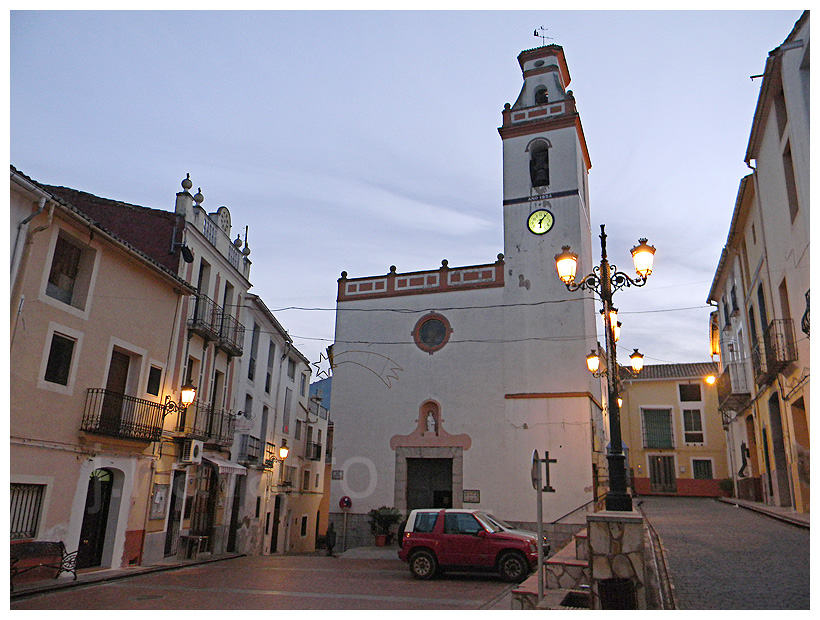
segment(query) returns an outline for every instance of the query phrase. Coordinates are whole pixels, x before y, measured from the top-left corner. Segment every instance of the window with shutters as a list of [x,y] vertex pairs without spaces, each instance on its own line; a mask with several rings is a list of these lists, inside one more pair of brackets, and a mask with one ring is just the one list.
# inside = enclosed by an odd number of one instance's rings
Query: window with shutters
[[672,415],[672,408],[647,408],[642,410],[642,415],[643,439],[645,448],[674,448],[673,436]]

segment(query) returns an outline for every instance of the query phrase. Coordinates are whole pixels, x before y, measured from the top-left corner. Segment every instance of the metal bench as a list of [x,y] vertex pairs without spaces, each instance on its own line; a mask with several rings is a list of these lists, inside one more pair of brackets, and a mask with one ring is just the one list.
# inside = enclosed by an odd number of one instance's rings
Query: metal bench
[[[10,556],[11,567],[10,572],[11,590],[14,591],[14,579],[19,575],[42,567],[56,569],[55,579],[63,572],[74,574],[74,580],[77,579],[76,570],[77,552],[67,553],[64,542],[31,541],[11,545]],[[31,558],[35,562],[28,562]]]

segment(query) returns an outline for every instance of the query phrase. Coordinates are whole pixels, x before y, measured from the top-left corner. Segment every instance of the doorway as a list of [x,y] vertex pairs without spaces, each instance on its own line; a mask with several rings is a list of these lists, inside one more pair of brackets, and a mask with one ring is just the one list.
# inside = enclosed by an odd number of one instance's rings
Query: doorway
[[185,496],[185,471],[176,469],[173,473],[168,522],[166,532],[166,537],[164,553],[165,556],[175,555],[178,550],[178,546],[180,525],[182,518],[182,512]]
[[190,534],[207,538],[206,551],[211,551],[213,542],[212,535],[216,506],[216,497],[218,493],[218,476],[216,468],[203,460],[199,467],[198,475],[196,481],[196,493],[193,499],[193,507],[191,517]]
[[771,441],[774,458],[775,478],[777,484],[776,497],[777,506],[788,507],[792,505],[790,482],[784,437],[784,430],[781,417],[779,394],[773,393],[768,402],[771,431]]
[[111,470],[103,468],[94,470],[91,474],[89,479],[77,557],[76,568],[84,568],[101,566],[106,539],[109,512],[113,488],[114,476]]
[[453,508],[453,458],[407,458],[407,510],[430,508]]
[[656,493],[676,493],[677,490],[676,485],[674,458],[673,456],[662,456],[654,455],[649,457],[650,487],[651,492]]
[[115,350],[112,353],[110,361],[105,393],[102,405],[100,424],[100,431],[110,435],[119,435],[125,394],[127,389],[127,385],[130,362],[130,356]]

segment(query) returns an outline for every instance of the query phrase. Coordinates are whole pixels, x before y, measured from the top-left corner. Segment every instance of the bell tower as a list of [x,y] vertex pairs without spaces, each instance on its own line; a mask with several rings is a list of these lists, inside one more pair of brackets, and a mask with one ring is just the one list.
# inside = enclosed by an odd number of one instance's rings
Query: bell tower
[[[511,426],[506,441],[516,447],[515,462],[510,458],[509,468],[519,467],[525,455],[535,450],[556,460],[552,470],[554,493],[550,493],[550,513],[556,517],[576,510],[592,498],[594,464],[603,448],[601,384],[586,368],[586,357],[597,345],[595,302],[590,294],[578,291],[571,294],[557,276],[555,258],[567,244],[579,255],[578,273],[592,271],[591,236],[587,176],[591,164],[573,93],[567,89],[571,79],[562,47],[550,45],[522,52],[518,57],[524,83],[514,105],[505,104],[499,131],[503,147],[504,294],[504,336],[502,369],[504,390],[503,420]],[[514,492],[523,498],[527,487],[523,483],[504,500],[514,502]]]
[[[583,368],[585,356],[597,345],[593,308],[591,297],[568,292],[557,276],[554,258],[566,244],[579,254],[578,273],[586,273],[592,269],[589,205],[587,177],[591,164],[573,93],[568,88],[570,77],[562,46],[550,45],[521,52],[518,59],[525,81],[514,105],[506,104],[502,113],[503,122],[499,130],[503,146],[503,191],[505,263],[506,272],[505,297],[508,327],[522,343],[512,355],[523,356],[540,374],[541,379],[524,380],[532,390],[532,381],[540,383],[543,390],[553,392],[575,385],[576,389],[586,391],[590,378],[588,371],[577,375],[574,367]],[[564,372],[551,367],[554,359],[563,359]]]

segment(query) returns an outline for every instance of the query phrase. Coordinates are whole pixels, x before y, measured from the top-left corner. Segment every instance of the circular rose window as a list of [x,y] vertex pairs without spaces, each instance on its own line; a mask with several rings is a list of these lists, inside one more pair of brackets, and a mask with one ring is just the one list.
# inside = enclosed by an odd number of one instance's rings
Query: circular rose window
[[431,354],[441,349],[447,342],[453,330],[450,325],[448,320],[443,316],[434,312],[431,312],[420,319],[416,324],[412,334],[416,345],[422,350]]

